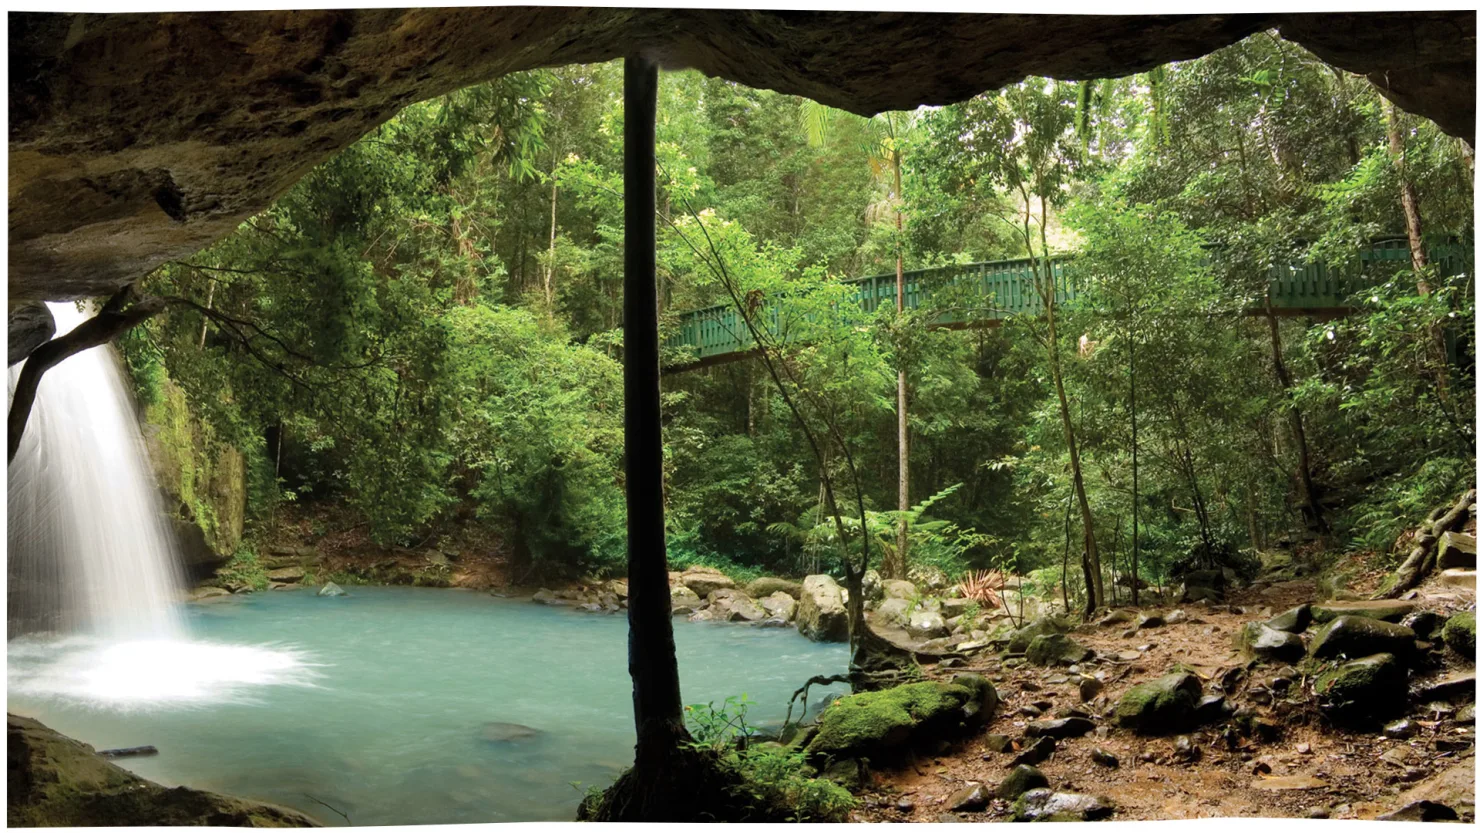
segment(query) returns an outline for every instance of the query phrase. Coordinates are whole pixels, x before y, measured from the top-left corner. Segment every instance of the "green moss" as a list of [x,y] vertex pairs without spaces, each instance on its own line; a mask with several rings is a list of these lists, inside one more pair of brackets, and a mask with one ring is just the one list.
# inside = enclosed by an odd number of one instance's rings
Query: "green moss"
[[964,686],[927,681],[898,686],[890,689],[853,695],[837,700],[825,710],[819,731],[808,746],[808,753],[812,756],[856,757],[907,743],[917,726],[944,720],[947,716],[959,714],[972,698],[972,691]]
[[1323,708],[1335,719],[1356,720],[1390,716],[1401,712],[1406,704],[1407,682],[1406,674],[1396,657],[1388,653],[1382,653],[1355,660],[1327,670],[1317,676],[1314,688]]
[[1154,680],[1134,686],[1123,695],[1116,705],[1115,716],[1118,725],[1144,733],[1166,733],[1185,728],[1192,720],[1201,692],[1201,682],[1195,674],[1178,671]]
[[1475,616],[1473,610],[1453,614],[1446,622],[1442,632],[1445,645],[1453,652],[1463,659],[1473,661],[1476,649]]
[[227,564],[216,572],[216,583],[226,587],[247,586],[256,591],[262,591],[268,589],[269,581],[266,569],[260,562],[256,553],[250,546],[243,544],[238,547]]
[[209,425],[194,415],[183,390],[162,372],[148,400],[144,415],[150,460],[157,480],[165,491],[178,500],[176,508],[182,520],[198,525],[208,546],[216,553],[232,553],[239,547],[243,533],[246,508],[246,464],[241,452],[217,440]]

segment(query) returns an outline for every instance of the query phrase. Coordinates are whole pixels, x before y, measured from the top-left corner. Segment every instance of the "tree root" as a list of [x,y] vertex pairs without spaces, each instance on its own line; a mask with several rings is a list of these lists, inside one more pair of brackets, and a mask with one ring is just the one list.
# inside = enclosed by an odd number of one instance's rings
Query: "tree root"
[[1436,545],[1439,538],[1443,533],[1462,527],[1468,508],[1476,502],[1476,490],[1469,490],[1447,511],[1438,509],[1418,528],[1408,555],[1396,572],[1396,581],[1389,589],[1374,594],[1373,599],[1395,598],[1415,587],[1434,569],[1437,556]]

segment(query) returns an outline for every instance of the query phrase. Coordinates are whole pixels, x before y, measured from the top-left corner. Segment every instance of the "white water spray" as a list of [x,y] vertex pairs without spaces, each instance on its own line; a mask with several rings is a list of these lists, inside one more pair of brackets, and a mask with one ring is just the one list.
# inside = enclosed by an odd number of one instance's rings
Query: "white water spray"
[[[130,707],[230,697],[256,685],[306,681],[297,651],[191,642],[178,600],[184,584],[176,540],[147,461],[145,445],[118,355],[106,344],[69,357],[44,374],[21,444],[9,467],[8,512],[9,632],[32,633],[9,643],[11,692],[86,700],[99,705]],[[49,304],[60,337],[89,317],[70,303]],[[21,365],[11,370],[12,391]]]

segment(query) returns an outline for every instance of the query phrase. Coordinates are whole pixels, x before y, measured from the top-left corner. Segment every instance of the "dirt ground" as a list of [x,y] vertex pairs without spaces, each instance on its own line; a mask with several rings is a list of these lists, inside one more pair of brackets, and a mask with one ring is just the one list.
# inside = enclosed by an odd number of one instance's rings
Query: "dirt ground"
[[[1034,707],[1046,717],[1059,717],[1067,707],[1081,709],[1100,726],[1086,737],[1061,741],[1050,759],[1037,765],[1055,790],[1096,794],[1115,802],[1114,820],[1184,819],[1206,817],[1316,817],[1370,819],[1424,797],[1454,804],[1456,791],[1469,801],[1471,817],[1474,797],[1474,725],[1453,719],[1460,705],[1410,704],[1407,716],[1421,727],[1411,740],[1394,740],[1331,726],[1308,698],[1310,682],[1288,668],[1261,665],[1252,669],[1229,702],[1253,706],[1279,728],[1277,737],[1242,737],[1214,725],[1188,734],[1202,755],[1197,761],[1174,760],[1172,737],[1144,737],[1109,725],[1104,713],[1129,687],[1162,675],[1178,662],[1196,668],[1209,694],[1227,670],[1247,664],[1232,644],[1235,632],[1244,624],[1316,599],[1314,582],[1294,581],[1236,591],[1225,604],[1158,608],[1163,614],[1177,608],[1188,614],[1186,622],[1126,633],[1135,625],[1083,626],[1071,636],[1096,652],[1096,658],[1079,666],[1080,673],[1103,676],[1105,690],[1088,702],[1082,701],[1078,673],[1023,664],[1007,668],[999,657],[981,655],[961,667],[933,672],[942,678],[967,670],[981,672],[996,684],[1003,703],[985,733],[937,757],[921,757],[900,770],[877,772],[855,819],[873,822],[993,821],[1007,818],[1008,802],[994,799],[985,812],[950,813],[946,797],[971,781],[993,788],[1008,773],[1017,751],[991,752],[985,743],[986,734],[1008,735],[1018,747]],[[1473,593],[1430,584],[1420,589],[1420,607],[1447,612],[1473,606]],[[1412,681],[1415,687],[1449,674],[1474,672],[1448,661],[1442,668],[1423,669]],[[1120,759],[1118,768],[1107,768],[1090,759],[1096,746]],[[1269,685],[1277,675],[1293,679],[1288,689]]]

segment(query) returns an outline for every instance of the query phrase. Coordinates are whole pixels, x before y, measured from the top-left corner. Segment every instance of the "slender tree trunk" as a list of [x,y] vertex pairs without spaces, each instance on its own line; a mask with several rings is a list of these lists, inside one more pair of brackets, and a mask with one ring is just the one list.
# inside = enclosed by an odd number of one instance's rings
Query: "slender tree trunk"
[[[884,566],[884,576],[903,579],[908,575],[908,523],[903,514],[910,509],[910,478],[909,469],[910,449],[908,423],[908,388],[905,356],[902,344],[897,357],[899,363],[897,385],[898,441],[898,508],[901,513],[894,556]],[[902,197],[902,174],[898,148],[892,152],[895,197],[896,201],[896,306],[898,317],[902,319],[905,309],[905,286],[902,247],[902,207],[898,204]]]
[[1311,524],[1319,534],[1325,535],[1329,529],[1311,471],[1309,446],[1306,435],[1301,409],[1291,399],[1293,384],[1292,378],[1284,362],[1278,320],[1274,314],[1271,300],[1266,289],[1265,300],[1266,317],[1269,323],[1273,365],[1284,396],[1289,403],[1291,428],[1296,442],[1298,457],[1298,470],[1304,499],[1309,508]]
[[[629,609],[628,669],[633,681],[634,716],[637,736],[635,769],[639,802],[650,799],[641,785],[662,778],[680,744],[689,738],[684,725],[668,583],[664,521],[656,282],[656,238],[655,125],[658,77],[657,64],[638,56],[625,61],[624,200],[625,271],[624,280],[624,413]],[[656,807],[636,817],[659,817]]]
[[544,281],[544,291],[547,309],[552,316],[554,313],[554,279],[557,225],[558,182],[554,180],[554,168],[552,164],[549,244]]
[[1432,291],[1428,281],[1428,260],[1423,240],[1422,223],[1417,192],[1407,169],[1403,119],[1401,113],[1389,99],[1382,97],[1382,103],[1390,155],[1399,180],[1400,198],[1404,213],[1411,261],[1420,295],[1427,296]]
[[1139,468],[1138,451],[1139,445],[1135,363],[1135,322],[1132,326],[1133,333],[1129,341],[1130,397],[1129,402],[1130,412],[1132,469],[1132,516],[1131,587],[1131,601],[1133,606],[1139,606]]
[[[209,321],[209,317],[203,317],[198,349],[203,351],[206,341]],[[212,280],[208,289],[208,295],[205,306],[208,311],[212,308],[214,293],[217,284]]]

